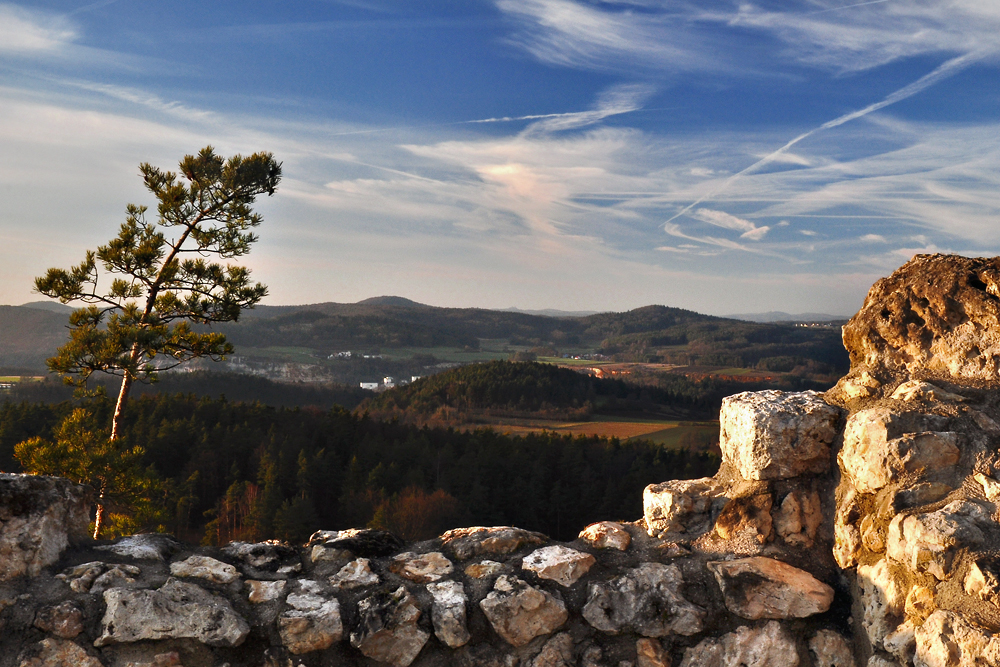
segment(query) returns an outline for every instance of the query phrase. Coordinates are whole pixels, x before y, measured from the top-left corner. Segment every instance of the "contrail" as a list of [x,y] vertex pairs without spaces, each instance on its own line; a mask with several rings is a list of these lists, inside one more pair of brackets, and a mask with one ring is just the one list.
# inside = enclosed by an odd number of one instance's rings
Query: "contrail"
[[96,9],[118,2],[118,0],[101,0],[76,9],[67,13],[66,16],[71,16]]
[[887,2],[890,0],[871,0],[873,1],[859,3],[838,7],[828,8],[826,9],[809,12],[805,15],[812,15],[840,10],[850,8],[871,5]]
[[780,148],[739,172],[730,177],[714,190],[698,199],[667,220],[665,225],[669,224],[705,201],[720,193],[741,177],[771,162],[799,142],[823,130],[836,127],[910,97],[963,69],[982,57],[982,55],[969,53],[949,60],[916,81],[892,93],[880,101],[853,112],[840,116],[796,137]]

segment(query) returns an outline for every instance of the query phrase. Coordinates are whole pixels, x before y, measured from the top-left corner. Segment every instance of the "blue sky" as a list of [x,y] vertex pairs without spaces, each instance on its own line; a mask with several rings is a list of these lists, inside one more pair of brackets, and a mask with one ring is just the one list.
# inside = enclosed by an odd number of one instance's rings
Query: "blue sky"
[[142,160],[172,168],[180,157],[210,143],[224,154],[269,150],[285,165],[279,194],[261,203],[260,241],[246,261],[270,288],[269,304],[350,301],[388,293],[435,305],[619,311],[655,302],[715,314],[772,310],[853,313],[872,282],[919,252],[1000,255],[1000,39],[1000,4],[978,0],[777,1],[763,2],[636,0],[326,0],[310,2],[69,2],[53,0],[0,5],[0,303],[30,302],[32,278],[51,266],[68,266],[117,232],[127,202],[149,203],[135,169]]

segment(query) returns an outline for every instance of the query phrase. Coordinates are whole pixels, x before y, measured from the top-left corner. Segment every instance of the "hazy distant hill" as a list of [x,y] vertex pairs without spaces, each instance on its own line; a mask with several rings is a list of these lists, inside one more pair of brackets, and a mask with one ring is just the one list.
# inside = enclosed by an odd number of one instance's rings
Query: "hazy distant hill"
[[849,319],[849,316],[842,316],[809,312],[796,314],[792,314],[781,311],[769,311],[761,313],[748,313],[727,315],[728,318],[762,323],[785,322],[816,322],[845,321]]
[[74,310],[74,308],[56,301],[36,301],[23,304],[21,307],[43,310],[67,315]]
[[67,326],[68,320],[66,312],[61,314],[40,308],[21,306],[0,306],[0,370],[7,374],[33,374],[45,371],[45,360],[52,355],[68,338]]

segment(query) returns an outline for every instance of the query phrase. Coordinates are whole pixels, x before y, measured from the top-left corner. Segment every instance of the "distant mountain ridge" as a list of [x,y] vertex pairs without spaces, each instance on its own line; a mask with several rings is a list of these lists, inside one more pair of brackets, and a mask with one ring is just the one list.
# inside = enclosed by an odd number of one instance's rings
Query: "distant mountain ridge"
[[809,312],[796,314],[792,314],[781,311],[769,311],[761,313],[752,313],[732,314],[724,317],[732,319],[763,323],[788,322],[816,322],[845,321],[851,318],[845,315],[832,315],[824,313],[819,313]]

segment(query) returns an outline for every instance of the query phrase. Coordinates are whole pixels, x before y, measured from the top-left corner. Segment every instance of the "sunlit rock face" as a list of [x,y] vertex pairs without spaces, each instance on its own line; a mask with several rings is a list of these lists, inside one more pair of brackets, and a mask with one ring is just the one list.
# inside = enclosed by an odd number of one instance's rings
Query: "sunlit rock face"
[[320,530],[304,545],[234,543],[220,549],[182,544],[166,535],[140,535],[103,545],[86,541],[87,491],[59,479],[0,475],[0,667],[167,667],[211,665],[286,667],[329,664],[341,666],[577,667],[1000,667],[1000,378],[996,377],[1000,350],[1000,261],[920,255],[875,287],[844,333],[853,364],[849,375],[828,392],[747,392],[727,398],[721,411],[723,464],[715,477],[650,484],[642,495],[643,516],[581,526],[580,538],[560,544],[537,532],[510,526],[458,527],[433,540],[409,544],[382,530]]

